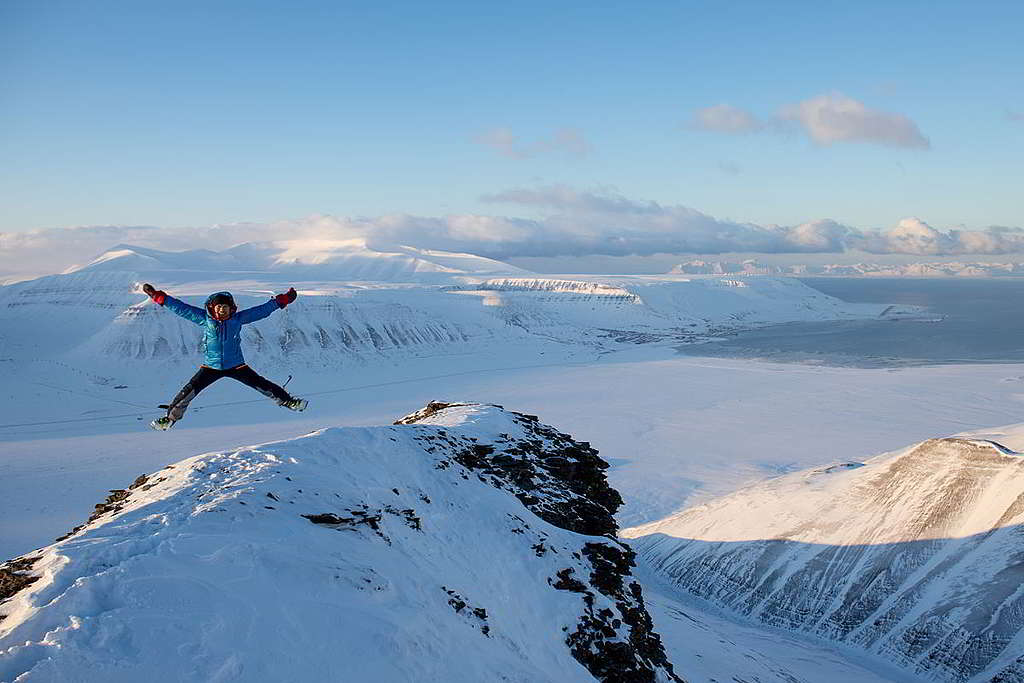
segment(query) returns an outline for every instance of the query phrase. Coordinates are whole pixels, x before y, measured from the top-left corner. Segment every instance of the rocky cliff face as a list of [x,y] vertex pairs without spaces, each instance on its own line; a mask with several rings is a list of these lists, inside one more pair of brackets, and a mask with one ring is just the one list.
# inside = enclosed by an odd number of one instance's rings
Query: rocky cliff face
[[606,465],[592,448],[528,416],[484,405],[434,403],[388,427],[322,430],[300,438],[190,458],[136,480],[129,488],[112,491],[84,524],[53,545],[7,563],[0,572],[0,680],[166,680],[168,676],[198,680],[346,680],[677,681],[632,574],[633,551],[615,539],[614,512],[622,501],[603,476]]
[[657,522],[625,531],[641,556],[682,589],[761,622],[859,646],[926,677],[946,681],[986,680],[1021,681],[1024,635],[1024,457],[992,442],[961,439],[936,439],[874,460],[795,474],[759,485]]

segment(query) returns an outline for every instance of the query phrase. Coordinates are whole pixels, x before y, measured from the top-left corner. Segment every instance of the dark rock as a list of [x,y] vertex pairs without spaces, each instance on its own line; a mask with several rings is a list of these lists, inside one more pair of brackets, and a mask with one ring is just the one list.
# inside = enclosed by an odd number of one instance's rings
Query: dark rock
[[[527,508],[555,526],[588,535],[613,535],[618,529],[613,515],[622,503],[621,495],[609,486],[604,472],[608,466],[589,444],[574,441],[570,436],[518,413],[510,413],[525,433],[525,438],[514,438],[508,434],[499,434],[499,440],[492,444],[460,442],[453,459],[467,469],[492,477],[491,484],[511,490]],[[428,407],[401,420],[401,424],[411,424],[428,413],[432,415],[449,406],[467,404],[442,404],[434,401]]]
[[445,409],[456,406],[472,405],[465,403],[449,403],[437,401],[430,401],[425,407],[416,412],[399,419],[394,422],[395,425],[406,424],[413,424],[421,420],[429,417]]
[[556,573],[559,580],[551,585],[558,589],[584,593],[585,610],[576,630],[565,638],[574,656],[600,681],[615,682],[656,682],[658,670],[663,670],[673,681],[680,681],[666,655],[660,637],[653,629],[653,622],[645,606],[639,584],[633,581],[625,589],[625,580],[635,563],[635,555],[630,549],[613,541],[601,543],[586,543],[583,553],[593,568],[589,578],[590,585],[615,603],[615,610],[603,608],[595,612],[593,596],[582,582],[571,577],[571,568]]
[[[148,483],[150,478],[146,475],[141,475],[126,489],[111,490],[109,495],[104,502],[96,504],[92,513],[85,523],[77,526],[69,532],[54,540],[58,542],[67,539],[80,531],[87,525],[107,513],[116,513],[123,509],[124,503],[130,495],[130,491],[140,488],[147,490],[153,486],[155,482]],[[168,466],[163,469],[173,469],[173,466]],[[156,481],[163,481],[162,478]]]
[[9,561],[0,566],[0,602],[9,599],[22,589],[38,580],[40,577],[27,574],[32,568],[39,558],[31,558],[21,557]]
[[310,514],[300,515],[315,524],[332,525],[337,525],[352,521],[354,520],[346,520],[332,513]]

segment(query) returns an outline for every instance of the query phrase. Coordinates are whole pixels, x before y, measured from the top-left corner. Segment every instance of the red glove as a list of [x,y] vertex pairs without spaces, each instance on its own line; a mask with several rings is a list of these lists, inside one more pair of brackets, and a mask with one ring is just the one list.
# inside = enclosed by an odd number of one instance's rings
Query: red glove
[[289,304],[295,301],[297,293],[293,286],[287,291],[289,292],[276,295],[275,299],[280,308],[284,308]]
[[161,290],[157,290],[147,283],[143,285],[143,291],[156,303],[160,305],[164,305],[167,294]]

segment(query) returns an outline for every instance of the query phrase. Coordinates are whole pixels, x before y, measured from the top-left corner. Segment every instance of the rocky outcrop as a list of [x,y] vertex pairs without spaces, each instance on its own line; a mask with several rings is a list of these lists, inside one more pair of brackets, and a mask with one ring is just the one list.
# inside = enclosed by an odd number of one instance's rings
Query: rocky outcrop
[[[453,450],[451,458],[494,486],[510,491],[530,510],[546,521],[561,528],[588,535],[612,535],[618,530],[613,514],[623,503],[619,493],[609,486],[604,472],[609,466],[587,442],[577,442],[571,437],[539,422],[536,416],[507,412],[510,418],[520,430],[519,434],[500,433],[491,443],[479,443],[472,439],[457,440],[445,431],[416,437],[423,441],[426,449],[433,449],[442,445]],[[416,424],[448,408],[467,405],[431,402],[422,410],[398,420],[395,424]]]
[[[609,466],[587,442],[576,442],[572,437],[540,422],[536,416],[508,411],[509,418],[519,429],[514,433],[501,433],[491,443],[480,443],[472,437],[462,440],[446,431],[420,436],[428,450],[441,446],[449,449],[451,459],[438,462],[443,467],[454,461],[494,487],[511,492],[534,514],[556,527],[591,536],[608,536],[605,540],[587,542],[575,558],[590,565],[582,580],[573,577],[577,570],[567,566],[548,581],[554,588],[581,594],[583,611],[576,628],[565,639],[574,657],[600,681],[654,681],[664,677],[678,682],[644,603],[641,586],[630,575],[636,561],[633,551],[613,538],[618,529],[614,514],[623,502],[620,494],[608,485],[604,472]],[[420,424],[462,405],[433,401],[424,408],[399,420],[395,424]],[[532,548],[541,556],[547,551],[543,541]]]
[[[37,575],[33,575],[30,571],[38,559],[37,556],[25,556],[8,561],[0,566],[0,603],[12,597],[21,590],[41,578]],[[0,620],[6,615],[0,614]]]

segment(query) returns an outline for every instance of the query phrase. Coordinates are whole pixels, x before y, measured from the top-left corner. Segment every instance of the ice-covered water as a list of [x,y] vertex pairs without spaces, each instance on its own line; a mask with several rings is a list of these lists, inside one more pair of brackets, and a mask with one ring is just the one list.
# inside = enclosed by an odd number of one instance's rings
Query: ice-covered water
[[758,358],[776,361],[859,367],[884,367],[976,363],[1024,363],[1024,282],[1003,280],[807,278],[803,282],[825,293],[850,302],[904,304],[927,307],[928,315],[918,319],[890,319],[789,323],[738,333],[724,340],[679,349],[685,355],[738,358]]

